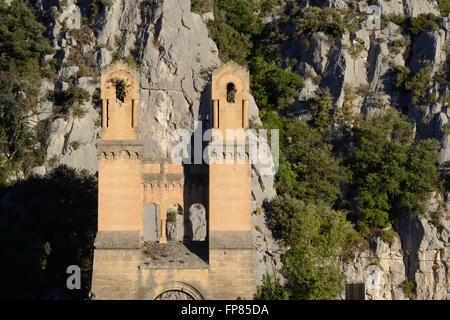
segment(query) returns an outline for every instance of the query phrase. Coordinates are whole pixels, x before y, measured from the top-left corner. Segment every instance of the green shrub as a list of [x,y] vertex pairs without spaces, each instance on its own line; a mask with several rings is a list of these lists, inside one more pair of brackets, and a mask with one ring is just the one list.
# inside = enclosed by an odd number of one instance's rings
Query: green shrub
[[48,165],[52,168],[54,168],[59,164],[60,160],[58,156],[56,155],[54,156],[48,160]]
[[15,172],[19,170],[20,168],[6,157],[0,154],[0,187],[2,187],[8,184],[10,176]]
[[46,55],[55,52],[50,46],[48,39],[44,38],[43,34],[45,27],[38,23],[35,12],[22,0],[14,0],[10,6],[6,6],[3,1],[0,5],[0,16],[2,23],[2,28],[0,28],[0,52],[2,52],[2,70],[10,70],[25,76],[38,76],[40,69],[39,61]]
[[89,14],[90,24],[93,25],[99,13],[106,7],[110,5],[110,1],[112,0],[92,0],[89,5],[88,7],[89,9]]
[[128,93],[128,91],[131,86],[126,80],[122,79],[116,77],[116,78],[111,79],[110,81],[115,88],[116,90],[116,98],[121,101],[123,102],[125,98]]
[[72,141],[74,142],[70,142],[72,143],[70,144],[73,149],[76,150],[81,146],[79,145],[81,145],[79,141]]
[[263,283],[257,287],[257,291],[254,298],[256,300],[288,300],[289,296],[287,291],[285,291],[281,285],[273,276],[269,275],[263,275]]
[[333,146],[325,142],[323,136],[318,132],[309,128],[307,124],[302,120],[297,118],[285,122],[285,128],[286,140],[285,145],[280,154],[280,163],[276,178],[275,187],[280,194],[289,195],[298,199],[302,199],[309,202],[321,201],[331,205],[339,198],[340,192],[340,185],[347,181],[348,177],[348,172],[339,159],[333,155]]
[[340,13],[335,9],[331,8],[327,8],[323,9],[316,7],[309,7],[300,10],[300,17],[296,21],[296,29],[297,35],[307,34],[311,34],[317,32],[323,32],[335,38],[340,38],[345,32],[345,25],[343,21]]
[[434,97],[430,92],[433,86],[432,69],[429,63],[419,71],[415,74],[412,73],[409,67],[397,66],[393,66],[393,71],[395,84],[397,88],[411,94],[411,101],[414,106],[417,106],[421,104],[430,104],[434,102]]
[[207,12],[212,11],[213,5],[213,0],[191,0],[191,11],[197,13],[202,14]]
[[371,194],[364,190],[358,198],[359,218],[364,221],[379,227],[386,227],[389,221],[389,210],[393,207],[389,202],[388,196],[386,193],[378,194]]
[[442,221],[444,217],[444,212],[441,207],[437,209],[431,212],[430,211],[429,217],[430,221],[434,226],[438,228],[438,227],[442,226]]
[[214,22],[210,22],[211,35],[219,50],[219,55],[222,61],[227,61],[232,60],[241,64],[245,64],[245,61],[250,52],[252,45],[250,40],[250,36],[239,32],[226,23],[224,15],[219,11],[215,16]]
[[449,15],[450,11],[450,0],[437,0],[440,12],[443,17],[445,17]]
[[403,26],[404,23],[407,22],[407,17],[401,14],[391,14],[389,15],[384,15],[382,16],[382,20],[384,20],[387,22],[392,22],[398,26]]
[[68,106],[81,105],[88,101],[90,97],[90,96],[89,92],[83,89],[72,84],[69,84],[69,88],[64,92],[63,93],[62,102],[63,106]]
[[259,2],[254,0],[231,0],[227,1],[215,1],[213,9],[214,15],[214,20],[209,22],[209,26],[211,37],[215,42],[219,50],[219,55],[222,61],[232,60],[240,64],[245,65],[246,61],[250,54],[253,47],[254,39],[259,37],[263,30],[263,25],[262,20],[258,14]]
[[394,231],[395,230],[390,229],[389,230],[385,230],[381,231],[380,236],[381,239],[386,242],[389,243],[390,246],[392,246],[395,240],[396,235]]
[[431,30],[435,31],[440,29],[439,28],[436,22],[438,18],[434,14],[430,13],[426,14],[422,13],[416,17],[409,17],[409,25],[408,30],[412,35],[416,36],[421,32],[425,30]]
[[8,160],[2,173],[1,181],[7,180],[6,173],[11,174],[20,170],[26,175],[33,166],[40,165],[43,161],[43,149],[40,145],[44,128],[30,125],[37,111],[38,99],[38,81],[44,76],[51,78],[54,76],[54,70],[48,65],[40,64],[45,55],[55,52],[49,45],[49,40],[42,35],[46,28],[38,23],[35,11],[29,7],[24,0],[13,0],[10,5],[6,5],[4,1],[0,2],[0,50],[1,54],[0,69],[0,154],[6,156]]
[[450,122],[446,122],[448,123],[445,123],[443,127],[443,131],[444,135],[450,135]]
[[168,211],[167,216],[167,222],[174,223],[176,222],[177,218],[177,211],[173,210],[169,210],[171,211]]
[[281,271],[287,281],[284,288],[288,293],[290,299],[335,299],[343,287],[344,278],[336,264],[339,256],[354,232],[351,226],[346,220],[344,215],[329,208],[321,203],[309,204],[289,196],[281,196],[270,202],[269,225],[275,237],[279,238],[291,248],[282,258],[283,262],[283,267]]
[[410,279],[406,279],[404,283],[403,284],[403,291],[406,296],[410,298],[412,298],[412,297],[414,290],[415,287],[414,282],[409,280]]
[[315,96],[309,100],[309,109],[311,113],[312,117],[310,123],[312,127],[317,129],[321,132],[327,132],[333,120],[334,107],[333,100],[329,88],[324,89],[318,89]]
[[357,195],[356,200],[360,220],[373,226],[384,227],[390,222],[394,221],[398,213],[405,212],[414,217],[425,213],[425,201],[433,191],[439,191],[442,184],[436,167],[439,147],[436,140],[423,140],[414,144],[413,126],[395,110],[389,109],[385,115],[379,115],[364,121],[354,127],[354,152],[349,160],[354,179],[353,187]]
[[413,37],[417,36],[421,32],[425,30],[431,30],[435,31],[439,29],[437,22],[438,17],[431,13],[427,14],[423,13],[415,17],[409,17],[402,15],[387,15],[382,17],[382,25],[385,27],[387,24],[387,22],[392,22],[401,27],[405,30]]
[[263,57],[257,56],[251,60],[249,67],[251,75],[251,90],[256,102],[260,109],[277,110],[283,111],[287,109],[295,100],[298,96],[300,90],[305,86],[299,75],[284,70],[276,66],[274,62],[266,62]]
[[350,48],[347,48],[347,50],[352,58],[353,59],[355,60],[359,58],[359,57],[363,50],[364,52],[364,44],[357,42],[355,45]]

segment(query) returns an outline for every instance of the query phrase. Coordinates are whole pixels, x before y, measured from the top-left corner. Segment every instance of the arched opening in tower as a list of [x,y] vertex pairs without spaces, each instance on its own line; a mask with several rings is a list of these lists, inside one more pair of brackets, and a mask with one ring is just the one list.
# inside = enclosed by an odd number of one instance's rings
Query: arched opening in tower
[[235,103],[235,97],[237,90],[234,84],[234,83],[231,82],[227,84],[227,102],[234,103]]
[[159,241],[161,234],[161,227],[160,208],[157,204],[153,203],[149,203],[144,209],[143,224],[144,222],[143,231],[144,241]]
[[176,203],[168,205],[167,211],[166,232],[168,240],[182,241],[184,236],[184,224],[183,209],[181,205]]

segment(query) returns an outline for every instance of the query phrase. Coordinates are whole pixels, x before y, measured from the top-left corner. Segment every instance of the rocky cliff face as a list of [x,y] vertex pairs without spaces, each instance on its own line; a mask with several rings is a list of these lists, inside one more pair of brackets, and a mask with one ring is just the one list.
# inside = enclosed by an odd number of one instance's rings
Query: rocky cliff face
[[[313,96],[317,88],[329,87],[339,109],[349,104],[355,114],[361,113],[368,116],[384,110],[379,105],[402,107],[411,106],[411,95],[399,93],[395,86],[393,66],[409,66],[413,73],[417,73],[428,65],[432,67],[429,93],[436,96],[432,103],[409,108],[409,116],[415,124],[417,139],[434,138],[441,142],[440,162],[444,168],[449,158],[448,136],[443,127],[449,120],[448,102],[449,82],[439,83],[434,79],[441,69],[448,71],[448,65],[450,37],[449,28],[450,16],[437,19],[438,30],[423,30],[417,36],[410,38],[404,35],[396,24],[389,22],[382,28],[370,31],[362,22],[355,32],[346,32],[342,38],[333,43],[323,32],[303,36],[297,41],[292,42],[285,48],[286,66],[291,66],[290,59],[298,59],[299,63],[293,65],[291,69],[304,77],[306,86],[300,94],[299,110],[302,114],[302,102]],[[443,215],[441,224],[438,228],[430,222],[430,217],[438,208],[439,201],[431,199],[429,203],[429,216],[413,219],[401,218],[394,227],[399,236],[390,244],[379,238],[372,239],[367,250],[355,253],[355,257],[352,261],[343,263],[342,268],[347,277],[347,283],[366,283],[367,299],[449,299],[449,217],[448,202],[440,209]],[[379,2],[383,15],[398,14],[416,17],[424,12],[439,15],[437,3],[432,1],[393,0]],[[337,1],[329,1],[329,6],[337,8],[347,8],[350,1]],[[358,12],[369,12],[368,3],[361,0],[358,4]],[[409,59],[405,62],[405,50],[410,50]],[[305,1],[304,5],[318,5],[313,1]],[[320,82],[316,81],[318,74],[322,78]],[[343,291],[341,298],[346,297]]]
[[[146,156],[156,158],[169,158],[171,148],[176,142],[173,132],[180,127],[194,131],[194,120],[208,121],[210,72],[221,64],[215,43],[210,39],[205,21],[212,18],[211,12],[201,15],[190,12],[190,1],[168,0],[144,1],[110,0],[103,6],[94,21],[87,21],[89,0],[48,1],[32,0],[31,4],[41,13],[50,16],[46,31],[57,53],[47,59],[57,59],[58,78],[41,80],[41,113],[37,120],[50,119],[50,127],[46,141],[47,161],[45,166],[34,168],[34,173],[43,174],[58,163],[95,172],[97,167],[95,143],[99,137],[99,106],[96,102],[99,88],[98,71],[119,56],[138,61],[140,70],[140,137],[146,147]],[[410,47],[409,65],[413,73],[421,70],[428,59],[435,75],[443,68],[448,68],[450,33],[450,17],[438,19],[438,30],[424,31],[412,39],[403,35],[399,27],[391,22],[381,28],[370,31],[362,21],[354,32],[346,32],[341,40],[332,41],[323,33],[302,36],[298,40],[288,42],[283,49],[285,68],[298,73],[304,78],[306,86],[301,92],[297,104],[301,115],[303,102],[314,95],[318,87],[330,87],[338,109],[350,104],[354,112],[370,115],[383,111],[380,105],[407,106],[411,97],[395,90],[392,65],[406,66],[404,53]],[[447,207],[440,227],[434,227],[427,218],[401,219],[395,227],[399,235],[391,245],[378,238],[371,241],[370,248],[362,252],[355,252],[354,260],[341,263],[350,283],[374,281],[374,286],[367,286],[369,299],[449,299],[449,235],[450,229]],[[417,139],[436,138],[441,142],[441,163],[450,160],[450,136],[445,133],[444,126],[449,120],[448,99],[449,83],[441,84],[434,81],[430,89],[436,98],[432,104],[408,111],[415,124]],[[281,266],[280,257],[282,250],[266,227],[264,215],[256,214],[252,217],[257,254],[258,282],[264,273],[276,273]],[[69,81],[88,91],[92,98],[82,106],[86,112],[82,117],[72,111],[63,117],[51,118],[53,103],[44,98],[49,91],[63,92],[69,89]],[[416,17],[422,13],[439,13],[436,1],[408,0],[378,0],[383,14],[402,14]],[[257,212],[263,200],[274,196],[273,177],[261,175],[261,169],[254,165],[252,172],[253,207]],[[348,8],[351,1],[337,0],[324,1],[304,0],[301,5],[328,6],[343,9]],[[357,12],[370,13],[368,1],[357,1]],[[256,122],[260,122],[257,107],[252,98],[249,111]],[[414,282],[415,288],[411,293],[406,289],[407,280]],[[436,204],[430,201],[430,213]]]
[[[378,237],[371,240],[370,247],[366,250],[355,253],[355,257],[352,261],[343,263],[341,267],[347,277],[348,283],[365,283],[367,299],[379,300],[384,299],[404,300],[409,299],[421,299],[446,300],[450,298],[449,283],[449,215],[443,218],[443,225],[439,227],[434,226],[425,218],[419,218],[412,220],[408,218],[401,219],[398,223],[399,236],[395,237],[391,244]],[[341,292],[341,298],[345,299],[345,293]],[[408,290],[408,282],[412,283]]]

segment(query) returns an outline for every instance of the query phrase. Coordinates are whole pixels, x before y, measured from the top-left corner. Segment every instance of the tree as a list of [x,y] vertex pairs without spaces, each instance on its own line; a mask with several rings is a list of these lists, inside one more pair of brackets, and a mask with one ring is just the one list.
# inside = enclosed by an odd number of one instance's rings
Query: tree
[[328,132],[333,119],[333,98],[331,95],[329,88],[324,89],[318,89],[317,95],[309,100],[309,108],[312,116],[311,125],[314,129],[315,128],[321,132],[326,133]]
[[344,278],[337,265],[338,256],[354,235],[353,227],[345,220],[345,215],[331,209],[323,203],[308,203],[290,196],[283,195],[278,197],[270,203],[269,225],[275,236],[291,248],[283,257],[283,267],[281,271],[287,281],[285,287],[291,299],[334,299],[342,289]]
[[331,205],[339,198],[340,192],[340,185],[347,181],[348,177],[348,172],[339,159],[333,155],[332,145],[328,144],[323,141],[323,136],[318,132],[309,128],[305,122],[297,118],[286,121],[285,128],[286,139],[287,141],[284,149],[281,153],[279,170],[276,177],[276,181],[275,185],[278,193],[292,196],[305,201],[314,201],[318,200]]
[[231,60],[241,64],[245,64],[246,59],[253,45],[251,39],[252,35],[258,32],[258,26],[259,22],[257,18],[254,14],[246,0],[234,0],[230,1],[216,1],[213,8],[214,16],[214,20],[210,22],[210,27],[211,35],[217,46],[222,60],[226,61]]
[[97,224],[97,178],[85,171],[79,171],[61,166],[43,176],[33,176],[0,189],[0,252],[2,252],[2,262],[0,266],[0,272],[8,276],[3,279],[0,293],[0,297],[37,298],[42,298],[56,288],[65,289],[66,269],[69,265],[79,265],[82,271],[82,289],[64,293],[71,297],[85,298],[89,291],[93,249],[93,242],[95,237]]
[[38,23],[34,12],[23,0],[14,0],[9,7],[0,2],[0,18],[2,22],[0,29],[0,154],[14,164],[13,171],[23,170],[26,174],[31,167],[42,164],[44,160],[44,151],[39,143],[40,135],[39,128],[34,121],[37,110],[37,83],[40,79],[42,74],[48,72],[40,63],[45,55],[53,52],[48,40],[43,37],[44,27]]
[[276,66],[274,62],[266,62],[263,57],[257,56],[250,62],[251,84],[251,91],[259,108],[273,110],[284,111],[298,98],[299,92],[304,86],[304,84],[299,75],[284,70]]
[[391,109],[384,115],[379,115],[364,121],[354,128],[354,151],[351,157],[350,162],[354,177],[354,190],[356,194],[356,203],[360,220],[373,226],[380,227],[385,227],[389,222],[393,222],[399,213],[404,212],[414,217],[425,212],[425,202],[432,192],[440,189],[441,183],[436,166],[438,158],[438,145],[436,140],[423,140],[415,144],[412,125],[408,122],[395,109]]
[[321,31],[328,34],[334,38],[342,37],[345,31],[345,25],[340,12],[333,8],[326,8],[322,9],[317,7],[312,6],[307,8],[302,9],[298,12],[300,13],[299,17],[296,21],[297,34],[300,35],[305,34],[303,33],[309,34]]
[[257,287],[257,292],[255,295],[255,300],[289,300],[289,295],[288,293],[273,276],[267,275],[263,276],[263,284]]

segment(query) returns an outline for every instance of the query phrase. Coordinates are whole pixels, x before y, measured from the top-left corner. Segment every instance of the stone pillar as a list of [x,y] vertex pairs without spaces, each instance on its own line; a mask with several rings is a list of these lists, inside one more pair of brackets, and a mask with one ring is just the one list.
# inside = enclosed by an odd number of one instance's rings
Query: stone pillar
[[243,129],[248,128],[248,109],[249,101],[247,100],[243,100],[242,113],[242,127],[245,128]]
[[218,119],[219,121],[218,106],[218,100],[213,100],[213,117],[214,121],[213,122],[213,127],[218,129],[219,123]]
[[137,114],[138,110],[137,106],[138,104],[138,100],[134,99],[132,99],[132,128],[137,128],[138,125],[137,120]]
[[164,244],[167,243],[166,229],[167,211],[167,206],[165,205],[161,205],[160,207],[161,225],[161,236],[159,242],[160,243]]
[[159,242],[159,243],[163,244],[167,243],[166,230],[166,219],[161,219],[161,236]]
[[102,99],[102,127],[105,128],[107,127],[107,108],[108,100],[106,99]]

